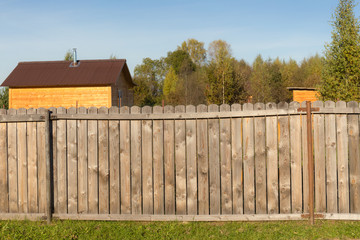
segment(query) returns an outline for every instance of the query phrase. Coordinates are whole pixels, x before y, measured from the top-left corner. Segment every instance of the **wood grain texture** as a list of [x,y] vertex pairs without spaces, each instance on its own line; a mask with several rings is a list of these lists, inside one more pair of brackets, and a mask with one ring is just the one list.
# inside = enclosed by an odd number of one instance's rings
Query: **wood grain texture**
[[[231,156],[232,158],[231,145],[231,119],[220,119],[220,156],[221,164],[220,162],[221,169],[220,167],[221,175],[221,214],[232,214],[232,171],[231,172],[232,161]],[[230,112],[230,106],[226,104],[220,105],[220,112]]]
[[[347,116],[344,114],[336,114],[337,135],[337,139],[338,165],[338,183],[339,213],[349,213],[349,184],[348,163],[349,165],[348,156],[348,137],[347,120]],[[346,103],[341,101],[336,103],[336,108],[342,108],[346,107]]]
[[[105,120],[100,120],[102,121],[98,121],[98,143],[99,165],[99,214],[109,213],[110,208],[109,203],[109,145],[109,121]],[[108,108],[102,107],[98,110],[98,114],[108,114]]]
[[[67,137],[66,124],[66,120],[58,120],[57,123],[57,139],[56,143],[57,147],[57,174],[58,180],[57,178],[58,191],[57,189],[58,196],[57,201],[58,213],[67,213],[67,177],[66,179],[67,174],[66,169],[67,171],[67,146],[66,141]],[[66,109],[61,107],[57,109],[57,113],[64,114],[66,113]]]
[[[304,213],[309,213],[309,184],[308,163],[308,156],[307,135],[307,122],[306,113],[305,114],[301,115],[302,133],[302,138],[301,136],[302,142],[302,155],[303,175],[303,209]],[[306,102],[302,102],[300,107],[305,108],[306,106]]]
[[[325,114],[325,141],[326,163],[326,186],[327,212],[332,213],[338,213],[337,194],[337,148],[336,133],[336,129],[335,114]],[[324,108],[331,109],[335,108],[335,103],[331,101],[327,101]]]
[[[278,182],[278,147],[277,138],[278,134],[277,117],[266,117],[266,132],[267,166],[267,188],[268,210],[268,214],[275,214],[279,213],[279,200],[278,187],[279,189]],[[277,107],[275,103],[266,103],[266,110],[276,109]]]
[[[37,122],[37,137],[36,135],[37,141],[37,159],[38,169],[36,177],[37,177],[38,181],[38,205],[39,209],[38,212],[41,213],[46,213],[46,206],[47,208],[46,201],[46,154],[45,149],[46,144],[50,144],[46,142],[45,135],[45,131],[46,123],[44,122]],[[48,113],[47,109],[42,108],[38,108],[40,109],[37,109],[37,114],[42,114],[44,115]],[[55,188],[55,184],[54,184],[53,191],[54,193]],[[54,162],[53,164],[52,162],[52,166],[54,166]],[[54,171],[54,167],[53,167],[52,171]],[[54,178],[53,177],[53,181],[54,183]]]
[[[18,195],[19,213],[27,213],[28,211],[28,175],[27,170],[28,166],[27,157],[27,141],[26,122],[17,123],[17,138],[18,146],[17,150],[18,166]],[[18,111],[18,115],[25,115],[27,110],[21,107]]]
[[[110,199],[110,214],[119,214],[120,212],[120,172],[120,121],[113,120],[109,122],[109,170],[110,174],[109,177],[110,191],[109,195]],[[119,107],[112,107],[108,110],[110,114],[119,114]]]
[[[197,148],[198,170],[198,211],[199,215],[209,215],[209,174],[208,151],[208,124],[207,120],[197,120]],[[207,106],[203,105],[199,105],[197,108],[197,113],[207,112]]]
[[[209,175],[210,207],[210,215],[216,214],[221,214],[220,201],[220,154],[219,143],[220,139],[219,134],[219,119],[209,119],[208,121],[209,153],[208,151],[209,157]],[[213,104],[208,106],[208,112],[218,112],[219,108],[217,105]]]
[[[98,177],[99,171],[98,154],[98,121],[94,120],[89,120],[88,123],[88,181],[88,203],[89,213],[99,213],[99,181]],[[92,114],[97,114],[98,110],[96,107],[90,107],[87,111]]]
[[[153,163],[154,169],[153,167],[154,175],[154,214],[164,214],[164,157],[163,146],[164,142],[163,138],[164,134],[163,127],[163,120],[154,120],[153,123]],[[160,106],[155,106],[153,109],[154,114],[162,114],[164,109]]]
[[[283,214],[287,213],[291,213],[291,199],[290,166],[290,147],[289,124],[289,116],[278,116],[278,134],[279,168],[279,179],[280,201],[280,213]],[[278,109],[288,109],[288,103],[278,103]]]
[[[243,146],[242,139],[242,118],[231,118],[231,132],[232,154],[232,178],[233,210],[233,214],[243,214],[243,181],[242,158],[242,144]],[[231,107],[231,111],[236,112],[241,110],[241,104],[233,104]]]
[[[141,137],[142,139],[141,130],[141,121],[132,121],[131,124],[131,175],[132,209],[132,214],[138,215],[142,213],[142,183],[141,168],[142,170],[141,158],[142,154],[141,150]],[[131,114],[139,114],[141,110],[138,106],[132,106],[131,109]]]
[[[291,199],[292,213],[302,213],[302,167],[301,154],[302,156],[301,149],[301,116],[290,116],[290,154],[291,176]],[[289,109],[297,110],[300,106],[299,102],[291,102],[289,105]]]
[[[17,167],[18,163],[17,152],[17,123],[8,123],[8,140],[7,138],[8,146],[8,154],[7,158],[8,163],[9,185],[9,212],[12,213],[17,213],[18,211],[18,171]],[[17,110],[15,109],[9,109],[8,111],[8,115],[15,115],[17,114]]]
[[[265,214],[267,209],[266,192],[266,145],[265,147],[266,141],[266,130],[265,128],[266,124],[265,117],[259,117],[254,119],[254,125],[255,157],[255,172],[256,180],[255,178],[256,190],[256,214]],[[265,109],[265,104],[258,103],[254,105],[254,110],[261,110]]]
[[[350,192],[350,213],[360,213],[360,153],[359,149],[360,145],[359,134],[359,115],[348,115],[348,124],[349,146],[349,156]],[[346,107],[351,108],[358,109],[360,105],[356,102],[349,102]]]
[[[7,131],[7,123],[0,123],[0,193],[1,191],[0,198],[0,213],[7,213],[9,210],[9,198],[8,179],[8,164],[7,160],[8,156]],[[6,110],[4,109],[0,109],[0,115],[6,115]]]
[[[153,126],[151,120],[143,120],[142,123],[142,180],[143,202],[143,214],[153,214],[154,203],[153,198],[153,165],[152,142],[152,136]],[[142,113],[151,113],[152,109],[148,106],[142,107]]]
[[[254,144],[254,118],[243,118],[243,154],[244,188],[244,214],[254,214],[255,212],[255,166],[254,157],[255,153]],[[253,110],[253,104],[249,103],[243,104],[243,110]]]
[[[176,214],[181,215],[186,214],[186,199],[187,201],[186,192],[186,140],[185,136],[186,132],[185,127],[185,120],[176,120],[175,123],[175,163],[176,185],[175,189],[176,193]],[[185,106],[180,105],[175,107],[175,113],[185,113]]]
[[[131,163],[130,158],[131,148],[130,144],[131,140],[130,135],[130,121],[120,121],[120,175],[121,197],[121,214],[130,214],[131,212]],[[129,107],[124,106],[120,110],[120,114],[128,114],[130,111]]]
[[[174,120],[164,120],[164,153],[165,187],[165,214],[175,214],[175,158],[174,160],[175,154],[175,141]],[[174,113],[174,107],[170,106],[165,106],[164,111],[166,113]]]
[[[68,181],[67,179],[68,195],[68,213],[72,214],[77,213],[78,203],[78,166],[77,135],[77,124],[76,120],[67,120],[67,126],[66,124],[67,132],[67,175]],[[72,114],[76,114],[77,108],[72,107],[67,110],[67,113]]]
[[[38,200],[38,156],[37,149],[38,151],[37,144],[38,146],[37,139],[37,122],[26,122],[27,148],[27,152],[28,170],[27,168],[28,176],[28,209],[30,213],[39,213]],[[27,114],[36,114],[37,110],[32,108],[27,110]]]
[[[198,187],[197,184],[198,180],[197,175],[197,146],[196,148],[197,141],[196,120],[186,120],[186,160],[187,192],[187,214],[197,215],[198,209],[197,205],[198,201],[197,194]],[[195,113],[196,110],[195,106],[189,105],[185,107],[187,113]]]
[[[87,213],[88,211],[88,154],[88,121],[84,120],[77,120],[78,143],[78,199],[78,213]],[[88,110],[84,107],[81,107],[77,110],[79,114],[86,114]]]

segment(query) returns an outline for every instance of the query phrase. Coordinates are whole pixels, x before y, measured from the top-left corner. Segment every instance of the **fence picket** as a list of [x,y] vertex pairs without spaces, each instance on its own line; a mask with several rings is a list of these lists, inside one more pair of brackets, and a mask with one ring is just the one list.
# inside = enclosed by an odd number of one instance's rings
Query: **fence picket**
[[[130,141],[131,141],[130,134],[130,121],[120,121],[120,168],[121,202],[121,214],[130,214],[131,212],[131,163],[130,154],[131,150]],[[120,114],[128,114],[130,109],[126,106],[120,108]]]
[[[186,120],[186,154],[187,163],[186,167],[187,171],[187,214],[192,215],[196,215],[198,210],[197,205],[197,179],[198,181],[197,174],[197,156],[196,145],[197,139],[196,124],[196,120]],[[191,105],[186,106],[186,113],[195,113],[196,107]]]
[[[290,140],[291,176],[291,199],[292,213],[302,213],[302,174],[301,151],[301,119],[299,115],[295,116],[290,116]],[[291,102],[289,105],[289,109],[297,110],[301,105],[297,102]]]
[[[233,214],[243,214],[243,182],[242,159],[242,118],[231,118],[231,133],[232,155],[232,183],[233,205]],[[231,107],[231,111],[235,112],[236,111],[241,111],[241,104],[233,104]]]
[[[87,188],[88,182],[88,121],[84,120],[77,120],[78,143],[78,199],[78,213],[88,213],[88,192]],[[77,110],[79,114],[87,114],[87,110],[85,107],[81,107]]]
[[[348,120],[349,148],[349,152],[350,188],[350,213],[360,213],[360,177],[359,179],[360,173],[360,153],[359,148],[360,144],[359,137],[359,115],[348,115]],[[346,106],[349,108],[359,109],[359,104],[356,102],[349,102]]]
[[[268,214],[274,214],[279,213],[278,202],[279,204],[278,187],[278,147],[277,138],[278,134],[277,121],[277,117],[266,117],[266,138],[267,160],[267,182],[268,210]],[[276,109],[276,103],[266,103],[266,109],[269,110]]]
[[[12,213],[17,213],[19,209],[18,206],[18,187],[17,183],[18,179],[18,173],[17,166],[18,162],[17,153],[17,123],[8,123],[8,140],[7,138],[8,146],[8,156],[7,156],[9,180],[9,212]],[[15,109],[9,109],[8,111],[8,115],[15,115],[17,114],[17,110]]]
[[[131,177],[132,183],[131,181],[132,203],[132,214],[142,214],[142,189],[141,185],[142,181],[141,174],[141,167],[142,169],[141,158],[142,155],[141,150],[141,121],[132,121],[131,124]],[[140,108],[134,105],[131,109],[131,114],[140,114]]]
[[[255,185],[256,191],[256,214],[265,214],[267,209],[266,194],[266,148],[265,146],[266,142],[265,135],[266,137],[265,126],[266,124],[265,117],[258,117],[254,119],[254,130],[255,152],[255,174],[256,178],[255,181],[256,187]],[[254,110],[265,110],[265,105],[261,103],[254,104]]]
[[[206,119],[204,120],[197,120],[197,146],[198,168],[198,190],[199,188],[198,197],[198,209],[199,215],[209,215],[209,180],[208,145],[208,123]],[[207,106],[203,105],[197,105],[197,113],[207,112]]]
[[[88,123],[88,203],[89,213],[95,214],[99,212],[99,195],[98,191],[99,185],[98,172],[99,174],[98,153],[98,121],[94,120],[89,120]],[[97,114],[99,110],[95,107],[90,107],[88,110],[89,114]]]
[[[302,116],[301,114],[302,132],[301,142],[302,148],[302,155],[303,175],[303,209],[304,213],[309,213],[309,185],[308,164],[308,157],[307,136],[307,121],[306,114],[303,114]],[[306,103],[305,101],[301,103],[301,107],[304,108],[306,107]]]
[[[182,215],[186,214],[186,198],[187,200],[186,193],[186,145],[185,140],[186,142],[185,135],[185,120],[176,120],[175,123],[175,162],[176,184],[176,214]],[[181,105],[175,107],[175,113],[185,113],[185,106]]]
[[[99,171],[99,213],[102,214],[109,214],[109,140],[109,120],[99,120],[98,123],[98,151],[99,157],[98,161]],[[98,111],[99,114],[108,114],[108,108],[102,106]]]
[[[28,178],[27,167],[28,169],[27,154],[27,141],[26,122],[21,122],[17,124],[17,132],[18,150],[17,148],[18,155],[17,153],[18,161],[18,190],[19,212],[22,213],[27,213],[28,211],[28,181],[27,183]],[[18,109],[18,115],[25,115],[27,110],[23,108],[19,108],[21,109]]]
[[[254,148],[254,120],[251,116],[250,118],[243,118],[243,140],[244,148],[243,146],[244,154],[243,162],[244,172],[244,186],[247,186],[244,189],[244,214],[255,214],[255,186],[254,182],[255,178],[254,175],[255,175]],[[253,110],[253,104],[249,103],[243,104],[243,110]]]
[[[27,168],[28,174],[28,207],[30,213],[36,213],[39,211],[38,204],[38,156],[37,149],[38,151],[37,144],[38,146],[37,137],[37,122],[26,122],[27,140],[27,152],[28,170]],[[26,114],[36,114],[36,109],[32,108],[28,109]]]
[[[58,196],[57,201],[58,213],[67,213],[67,181],[66,177],[67,175],[66,171],[67,167],[67,159],[66,155],[67,149],[66,138],[67,140],[66,131],[66,120],[58,120],[57,123],[57,131],[56,129],[57,139],[56,143],[57,145],[57,164],[58,164],[57,168],[58,184]],[[60,106],[57,110],[57,114],[66,114],[66,109]]]
[[[77,133],[76,124],[77,124],[76,120],[67,120],[67,169],[68,185],[67,183],[68,189],[68,213],[72,214],[77,213],[78,201],[78,190],[77,186],[78,186],[77,182],[78,178],[77,177],[78,173],[77,144]],[[72,107],[67,110],[67,114],[76,114],[77,108]]]
[[[120,122],[112,119],[109,123],[109,140],[110,138],[109,145],[109,174],[110,172],[109,178],[110,190],[109,188],[110,206],[110,214],[120,214],[120,156],[120,135],[121,135],[119,127],[120,127]],[[109,110],[109,114],[119,114],[119,107],[111,107]]]
[[[9,199],[8,201],[9,196],[8,181],[8,168],[7,157],[8,149],[6,138],[7,140],[7,123],[0,123],[0,194],[0,213],[7,213],[9,209],[8,210]],[[0,109],[0,115],[6,115],[6,110],[4,109]]]

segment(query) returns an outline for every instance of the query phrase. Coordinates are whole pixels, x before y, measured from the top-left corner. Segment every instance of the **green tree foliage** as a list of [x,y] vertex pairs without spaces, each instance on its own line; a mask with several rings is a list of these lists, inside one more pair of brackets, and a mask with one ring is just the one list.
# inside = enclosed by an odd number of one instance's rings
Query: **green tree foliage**
[[168,104],[173,104],[175,105],[181,103],[181,98],[185,98],[182,94],[184,90],[184,86],[183,85],[180,81],[179,77],[175,70],[173,66],[171,66],[170,69],[166,75],[164,80],[163,91],[164,97],[167,105]]
[[324,57],[325,57],[323,73],[322,76],[323,80],[321,84],[320,91],[321,95],[324,100],[329,100],[360,101],[360,47],[359,22],[357,18],[355,18],[354,11],[355,4],[353,0],[339,0],[339,3],[333,15],[333,19],[331,23],[333,27],[332,36],[332,40],[330,44],[325,45]]
[[70,49],[65,53],[64,60],[67,61],[73,61],[73,53]]
[[188,53],[191,59],[197,66],[201,66],[204,65],[206,57],[206,51],[204,47],[204,43],[197,40],[191,38],[181,44],[181,46],[178,46],[178,50],[180,50],[184,51]]
[[3,88],[1,88],[0,93],[0,108],[3,108],[8,109],[9,107],[9,88],[7,87]]
[[303,60],[301,63],[297,79],[298,83],[296,86],[310,87],[314,87],[318,86],[321,82],[323,67],[324,63],[324,59],[317,54],[315,55]]
[[138,85],[133,88],[134,92],[134,104],[139,106],[143,106],[147,105],[152,106],[157,104],[161,104],[161,101],[163,97],[162,88],[163,90],[163,83],[166,72],[165,65],[163,59],[157,60],[153,60],[149,58],[144,58],[142,64],[135,67],[134,72],[134,82]]

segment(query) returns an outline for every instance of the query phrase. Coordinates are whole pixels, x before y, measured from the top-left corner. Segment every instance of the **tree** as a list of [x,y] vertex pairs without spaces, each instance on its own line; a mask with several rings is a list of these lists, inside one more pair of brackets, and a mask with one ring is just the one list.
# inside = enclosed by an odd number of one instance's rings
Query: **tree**
[[147,105],[152,106],[157,104],[161,104],[161,101],[163,97],[162,88],[163,90],[163,83],[166,72],[165,64],[163,59],[157,60],[153,60],[149,58],[144,58],[142,64],[136,66],[134,70],[134,82],[138,85],[133,88],[134,90],[134,104],[139,106],[143,106]]
[[7,87],[3,88],[1,88],[0,93],[0,108],[3,108],[8,109],[9,107],[9,88]]
[[319,90],[323,100],[329,100],[360,101],[360,39],[359,30],[360,26],[357,18],[355,18],[354,11],[355,4],[353,0],[339,0],[339,3],[333,15],[331,24],[333,28],[332,35],[332,40],[330,44],[326,44],[324,54],[325,58],[324,63],[324,68],[322,74],[322,82]]
[[181,45],[182,46],[178,46],[178,50],[181,50],[188,53],[191,59],[197,66],[201,66],[205,63],[206,55],[206,51],[204,47],[204,43],[202,42],[200,42],[195,39],[188,39],[188,40],[183,42]]
[[73,53],[70,49],[68,50],[67,51],[65,55],[64,58],[65,61],[73,61]]

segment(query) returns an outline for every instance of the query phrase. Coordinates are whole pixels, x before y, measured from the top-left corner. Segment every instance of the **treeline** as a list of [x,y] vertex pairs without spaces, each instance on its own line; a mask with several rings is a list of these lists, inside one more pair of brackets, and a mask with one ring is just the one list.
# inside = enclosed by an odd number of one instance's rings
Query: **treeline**
[[228,104],[250,102],[272,102],[291,101],[293,95],[286,87],[315,87],[320,83],[323,64],[323,59],[318,55],[312,56],[299,63],[292,59],[287,60],[275,59],[265,59],[259,54],[251,65],[243,59],[238,60],[233,57],[230,44],[222,40],[217,40],[210,43],[208,49],[204,49],[204,43],[193,39],[188,39],[173,51],[168,52],[167,56],[156,59],[144,58],[142,64],[136,66],[134,70],[134,80],[137,85],[134,89],[135,104],[139,106],[150,105],[161,105],[164,99],[165,104],[173,105],[184,104],[220,104],[224,103]]

